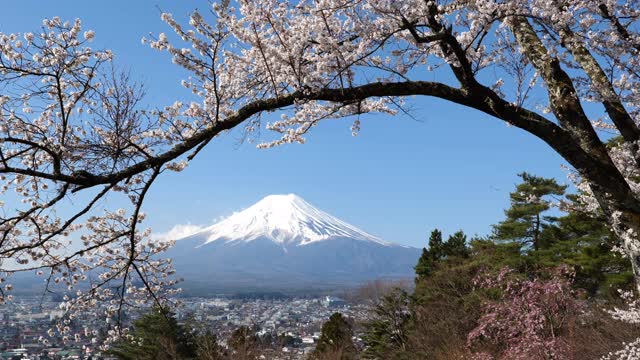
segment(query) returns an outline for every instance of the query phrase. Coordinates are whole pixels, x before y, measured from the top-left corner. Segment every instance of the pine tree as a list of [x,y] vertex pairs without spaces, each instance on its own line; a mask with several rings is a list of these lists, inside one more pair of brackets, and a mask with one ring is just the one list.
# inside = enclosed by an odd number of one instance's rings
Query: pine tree
[[558,185],[557,180],[535,176],[524,172],[517,175],[522,179],[522,183],[518,184],[515,191],[510,193],[511,207],[505,211],[506,219],[493,227],[495,240],[518,241],[524,250],[536,250],[549,245],[550,239],[544,239],[542,235],[545,229],[552,225],[554,218],[544,214],[550,209],[548,197],[563,196],[566,189],[566,185]]
[[406,349],[407,340],[407,328],[411,320],[411,314],[409,306],[410,302],[410,298],[406,291],[399,289],[395,289],[388,294],[384,296],[378,304],[372,310],[372,319],[364,325],[365,329],[365,333],[363,337],[366,347],[363,353],[363,359],[400,359],[405,357],[404,353]]
[[132,341],[124,341],[115,345],[111,351],[112,353],[122,359],[141,360],[160,360],[193,359],[196,355],[196,347],[193,335],[184,329],[177,321],[170,311],[156,307],[133,323]]
[[461,229],[448,238],[447,242],[443,245],[445,257],[468,257],[469,251],[467,241],[467,237]]
[[625,260],[611,251],[612,247],[620,241],[609,229],[603,217],[598,218],[580,211],[579,196],[574,194],[566,195],[563,200],[568,211],[564,214],[560,213],[556,216],[549,216],[545,214],[550,208],[548,198],[554,196],[563,196],[566,187],[557,184],[556,180],[520,173],[523,183],[516,185],[516,191],[510,194],[512,206],[504,212],[508,218],[494,226],[493,239],[506,243],[518,244],[527,253],[531,264],[543,268],[551,268],[563,265],[570,265],[576,272],[575,286],[587,290],[591,296],[613,294],[620,288],[626,288],[632,284],[633,276],[630,267]]
[[416,274],[419,278],[427,276],[432,271],[434,263],[440,259],[444,256],[444,244],[442,238],[442,234],[440,230],[434,229],[431,233],[428,244],[428,248],[423,248],[422,254],[418,261],[417,265],[415,266],[415,270]]
[[[554,227],[547,228],[547,237],[555,239],[548,248],[542,249],[532,254],[541,266],[552,267],[563,264],[572,266],[576,272],[575,285],[586,290],[591,295],[617,296],[617,290],[630,288],[633,283],[633,275],[630,264],[624,257],[611,251],[614,246],[619,245],[619,240],[607,225],[604,219],[576,210],[571,210],[565,215],[557,218]],[[578,196],[568,194],[567,199],[570,203],[577,203]],[[568,206],[572,209],[577,209],[579,206]]]
[[334,313],[327,322],[323,324],[320,337],[317,345],[311,357],[312,359],[325,360],[347,360],[356,359],[357,354],[357,350],[353,342],[353,331],[351,323],[339,313]]
[[429,240],[429,249],[430,255],[432,260],[436,261],[440,259],[444,256],[444,251],[445,247],[444,245],[441,231],[437,229],[434,229],[431,234]]

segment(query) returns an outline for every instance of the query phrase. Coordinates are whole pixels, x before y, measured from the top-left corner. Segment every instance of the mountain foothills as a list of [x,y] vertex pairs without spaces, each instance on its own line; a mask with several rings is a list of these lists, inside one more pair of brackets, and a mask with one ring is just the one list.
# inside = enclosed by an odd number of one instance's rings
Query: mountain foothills
[[411,277],[417,260],[421,254],[419,249],[390,243],[357,228],[311,205],[296,194],[267,196],[252,206],[194,234],[177,240],[176,244],[166,255],[173,259],[174,266],[184,281],[181,285],[188,294],[209,294],[213,291],[292,290],[302,290],[309,291],[351,286],[371,280],[382,278],[395,279]]

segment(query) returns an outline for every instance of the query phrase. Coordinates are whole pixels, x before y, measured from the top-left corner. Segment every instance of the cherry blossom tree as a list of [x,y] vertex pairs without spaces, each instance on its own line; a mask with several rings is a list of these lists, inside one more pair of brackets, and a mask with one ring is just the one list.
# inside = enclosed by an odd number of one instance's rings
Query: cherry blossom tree
[[478,326],[468,334],[468,345],[472,349],[490,344],[493,354],[481,351],[474,353],[474,357],[481,359],[565,359],[571,358],[569,345],[566,338],[572,321],[584,310],[583,305],[577,300],[571,285],[572,274],[567,274],[567,269],[558,269],[550,280],[510,278],[511,269],[506,268],[494,277],[481,277],[475,280],[479,288],[490,289],[498,289],[502,290],[501,301],[486,303],[483,307],[483,314],[478,321]]
[[[640,280],[640,140],[638,76],[640,68],[637,0],[439,0],[286,0],[218,1],[205,12],[193,12],[185,25],[166,13],[161,15],[174,34],[159,33],[142,40],[151,47],[170,54],[174,63],[191,74],[181,83],[198,101],[178,101],[163,108],[151,109],[144,105],[144,89],[111,66],[112,53],[89,48],[94,32],[82,30],[80,22],[67,23],[57,18],[46,20],[38,33],[0,34],[0,172],[4,205],[0,214],[0,271],[3,280],[15,271],[41,271],[50,282],[62,283],[78,292],[63,305],[69,309],[94,307],[96,300],[108,301],[111,316],[128,303],[149,297],[160,303],[164,289],[174,284],[169,263],[155,256],[171,244],[149,241],[149,229],[141,229],[143,200],[150,186],[165,171],[181,171],[215,136],[239,126],[250,132],[258,130],[270,112],[280,111],[281,117],[264,124],[280,136],[260,144],[260,148],[303,141],[312,128],[325,119],[351,118],[354,135],[361,128],[361,115],[376,112],[396,114],[409,96],[437,97],[477,110],[540,138],[563,157],[576,172],[588,206],[603,211],[620,239]],[[132,202],[128,209],[104,209],[104,199],[124,196]],[[613,132],[617,141],[607,144],[603,139]],[[80,244],[69,245],[69,239],[80,239]],[[87,287],[77,287],[86,278]]]
[[[109,51],[95,51],[88,46],[95,34],[91,31],[82,31],[79,19],[72,23],[53,18],[44,20],[41,33],[0,34],[0,84],[3,94],[0,98],[0,174],[2,201],[0,213],[0,283],[8,281],[15,272],[30,272],[42,276],[45,282],[44,291],[65,289],[67,293],[61,306],[66,315],[50,335],[62,336],[65,341],[82,336],[70,323],[83,311],[93,311],[101,305],[107,321],[116,320],[110,332],[118,336],[120,313],[125,305],[134,305],[151,298],[158,303],[175,290],[169,261],[159,259],[155,255],[168,247],[169,243],[148,241],[150,229],[139,229],[144,218],[141,206],[148,189],[163,169],[157,164],[140,171],[126,170],[151,158],[154,151],[171,141],[145,132],[159,130],[158,121],[175,121],[171,115],[149,114],[137,105],[143,96],[143,88],[130,81],[127,75],[118,73],[110,64],[113,54]],[[99,203],[112,193],[127,196],[132,204],[132,209],[106,209]],[[0,291],[0,302],[11,300],[13,285],[7,284]],[[98,329],[83,329],[86,335],[95,338]],[[163,168],[180,168],[167,162]]]
[[[203,127],[168,153],[171,158],[192,149],[196,152],[221,130],[243,123],[249,131],[259,128],[261,115],[279,109],[282,118],[267,123],[266,128],[281,134],[280,138],[258,145],[264,148],[293,142],[303,143],[308,132],[323,119],[352,117],[354,134],[361,128],[360,115],[375,112],[395,113],[403,110],[403,99],[410,96],[436,97],[475,109],[535,135],[560,154],[577,173],[579,186],[589,195],[583,200],[592,210],[601,209],[620,238],[640,281],[640,164],[638,114],[638,78],[640,42],[636,31],[639,8],[637,1],[554,0],[478,1],[456,0],[354,1],[348,0],[288,1],[261,0],[214,3],[209,14],[193,13],[187,26],[165,13],[162,18],[180,38],[172,42],[165,33],[144,40],[153,48],[170,53],[174,62],[192,73],[182,84],[203,100],[197,104],[175,104],[172,110],[202,120],[190,123]],[[617,138],[614,146],[602,140],[612,132]],[[424,81],[438,76],[443,81]]]

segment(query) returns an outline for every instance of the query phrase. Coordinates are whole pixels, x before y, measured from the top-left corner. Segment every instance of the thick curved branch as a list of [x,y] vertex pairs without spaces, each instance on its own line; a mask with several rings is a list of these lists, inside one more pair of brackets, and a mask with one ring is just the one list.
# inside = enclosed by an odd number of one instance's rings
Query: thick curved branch
[[[607,113],[624,139],[630,143],[634,143],[640,140],[640,130],[630,115],[625,108],[604,71],[598,62],[584,44],[571,29],[567,27],[560,30],[560,35],[562,39],[562,45],[569,50],[575,59],[593,83],[594,87],[601,97],[604,106]],[[634,154],[637,163],[640,164],[640,156],[636,143]]]
[[572,81],[568,74],[561,67],[559,61],[551,56],[529,22],[526,17],[512,17],[509,24],[518,43],[529,60],[538,71],[547,85],[551,108],[562,127],[568,130],[584,150],[594,155],[604,164],[610,165],[615,170],[612,162],[604,145],[598,137],[583,109]]
[[0,173],[12,171],[18,173],[66,182],[86,188],[101,184],[114,184],[145,171],[165,164],[200,146],[223,131],[231,129],[258,113],[281,109],[300,101],[324,101],[342,103],[356,102],[375,97],[397,97],[419,95],[436,97],[479,110],[525,130],[542,139],[591,181],[604,187],[615,189],[614,198],[625,208],[640,210],[640,204],[634,199],[628,186],[613,164],[606,162],[579,146],[571,132],[558,126],[551,121],[535,113],[507,102],[485,87],[478,87],[472,90],[458,89],[441,83],[422,81],[408,81],[385,83],[379,82],[348,88],[326,88],[315,90],[296,91],[287,95],[255,101],[242,107],[232,116],[223,121],[218,122],[188,138],[171,149],[159,155],[146,159],[112,174],[104,175],[79,174],[67,175],[59,175],[39,172],[27,169],[0,169]]

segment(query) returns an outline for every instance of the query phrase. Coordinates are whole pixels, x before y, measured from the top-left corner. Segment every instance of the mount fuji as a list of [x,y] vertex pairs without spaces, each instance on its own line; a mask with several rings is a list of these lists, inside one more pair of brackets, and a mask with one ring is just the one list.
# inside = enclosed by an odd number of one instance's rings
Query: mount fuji
[[393,279],[413,277],[413,267],[421,253],[419,249],[387,242],[314,207],[296,194],[267,196],[252,206],[200,231],[176,241],[176,245],[168,252],[179,275],[186,280],[180,285],[190,294],[204,294],[213,291],[297,291],[334,289],[352,286],[371,280],[382,278]]

